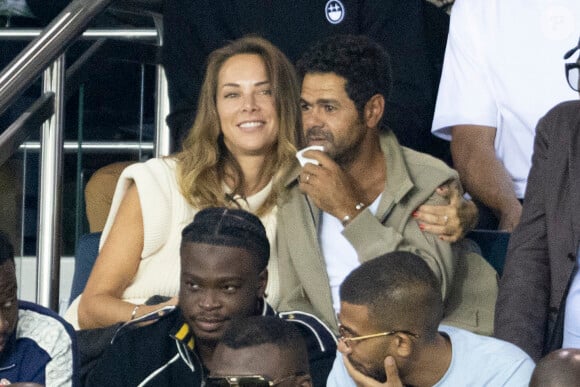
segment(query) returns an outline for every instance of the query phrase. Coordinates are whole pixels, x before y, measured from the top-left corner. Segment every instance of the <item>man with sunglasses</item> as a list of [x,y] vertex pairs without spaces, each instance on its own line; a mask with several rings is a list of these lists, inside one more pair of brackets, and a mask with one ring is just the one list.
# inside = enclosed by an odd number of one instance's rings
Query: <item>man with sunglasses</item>
[[237,319],[255,315],[274,316],[296,322],[308,345],[308,352],[314,373],[315,386],[323,386],[331,366],[336,348],[336,341],[330,330],[314,317],[300,312],[295,312],[278,315],[265,300],[265,292],[268,275],[267,269],[270,253],[270,247],[265,229],[258,217],[244,210],[221,208],[207,208],[197,213],[192,223],[185,227],[182,233],[181,252],[181,277],[178,306],[174,311],[166,312],[155,322],[137,329],[129,329],[151,317],[146,315],[132,321],[115,335],[112,343],[88,378],[86,386],[117,386],[121,387],[142,386],[202,386],[210,370],[218,365],[212,356],[216,346],[231,323]]
[[313,387],[309,369],[307,346],[297,325],[276,317],[268,316],[254,316],[233,322],[214,351],[213,361],[216,364],[206,382],[206,387],[227,387],[231,386],[248,387],[290,386],[299,387]]
[[339,353],[327,383],[329,387],[367,386],[395,386],[410,385],[418,387],[429,386],[527,386],[534,368],[534,362],[521,350],[512,344],[496,339],[479,335],[457,328],[440,325],[444,310],[439,283],[429,267],[421,258],[411,252],[392,252],[364,263],[347,277],[340,288],[341,306],[339,315],[340,325]]
[[[529,182],[520,225],[512,234],[503,274],[500,283],[495,320],[495,336],[514,343],[522,348],[533,358],[537,360],[547,353],[559,348],[580,348],[580,285],[578,244],[580,240],[580,101],[576,100],[560,103],[545,115],[538,124]],[[577,93],[579,89],[580,56],[565,66],[569,86]],[[569,59],[580,50],[580,43],[566,54],[565,59]]]

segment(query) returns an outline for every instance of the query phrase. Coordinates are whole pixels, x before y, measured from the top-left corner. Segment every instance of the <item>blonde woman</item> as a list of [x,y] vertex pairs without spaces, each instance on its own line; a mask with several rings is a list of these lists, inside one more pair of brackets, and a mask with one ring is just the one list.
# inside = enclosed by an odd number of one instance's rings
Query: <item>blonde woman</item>
[[[280,51],[266,40],[256,37],[243,37],[213,52],[208,59],[208,66],[201,92],[196,120],[183,145],[183,150],[173,156],[132,165],[124,171],[117,185],[111,209],[101,240],[101,250],[83,293],[69,308],[67,318],[79,329],[103,327],[137,318],[162,306],[176,304],[180,276],[179,249],[182,228],[190,222],[198,210],[213,206],[241,207],[258,215],[264,224],[272,244],[275,234],[277,201],[283,192],[284,183],[295,163],[295,144],[300,142],[300,128],[299,85],[292,65]],[[279,294],[277,259],[271,256],[267,292],[269,302],[276,306]],[[154,294],[172,298],[159,305],[143,305]]]

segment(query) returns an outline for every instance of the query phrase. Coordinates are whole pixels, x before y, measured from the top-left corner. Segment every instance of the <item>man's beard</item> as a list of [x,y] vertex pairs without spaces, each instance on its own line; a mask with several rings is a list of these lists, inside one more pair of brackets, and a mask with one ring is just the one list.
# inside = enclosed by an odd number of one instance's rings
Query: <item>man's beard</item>
[[360,363],[355,360],[354,361],[350,355],[349,360],[352,366],[357,370],[365,375],[374,379],[384,384],[387,380],[386,372],[384,368],[383,364],[379,364],[378,366],[371,369],[362,365],[362,363]]
[[[347,167],[357,158],[360,151],[360,145],[362,141],[362,136],[358,138],[356,142],[348,145],[348,147],[340,149],[336,148],[335,139],[333,133],[329,131],[323,130],[317,127],[307,129],[305,137],[308,145],[309,138],[314,138],[318,140],[324,139],[325,142],[332,145],[332,148],[325,149],[325,151],[330,158],[343,168]],[[349,130],[361,130],[361,129],[357,122],[356,128],[349,127]]]

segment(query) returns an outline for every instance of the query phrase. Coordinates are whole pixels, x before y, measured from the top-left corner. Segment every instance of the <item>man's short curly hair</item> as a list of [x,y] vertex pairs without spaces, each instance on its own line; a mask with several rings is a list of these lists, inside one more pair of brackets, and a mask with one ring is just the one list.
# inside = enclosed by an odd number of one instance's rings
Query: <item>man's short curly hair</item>
[[381,94],[387,100],[391,89],[391,71],[389,55],[383,47],[366,36],[362,35],[335,35],[323,39],[317,42],[306,51],[297,63],[298,74],[303,79],[306,74],[315,73],[334,73],[346,79],[347,83],[345,87],[347,94],[354,103],[359,113],[363,112],[365,104],[374,94]]

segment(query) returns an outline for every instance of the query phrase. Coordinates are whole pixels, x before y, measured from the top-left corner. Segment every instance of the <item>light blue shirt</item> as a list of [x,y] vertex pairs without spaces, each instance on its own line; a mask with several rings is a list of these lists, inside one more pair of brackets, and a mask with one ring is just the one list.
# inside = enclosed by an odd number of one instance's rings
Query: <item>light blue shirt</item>
[[[477,387],[481,386],[494,387],[508,386],[509,387],[528,386],[536,363],[523,351],[513,344],[490,337],[478,335],[462,329],[441,325],[438,329],[450,338],[452,349],[452,357],[450,366],[444,376],[433,387],[451,387],[464,386]],[[327,382],[327,387],[356,387],[354,381],[350,378],[342,360],[342,355],[338,352]]]
[[[580,348],[580,276],[578,270],[576,273],[572,281],[566,301],[565,313],[564,318],[563,348]],[[576,267],[580,266],[580,249],[579,247],[576,258]]]

